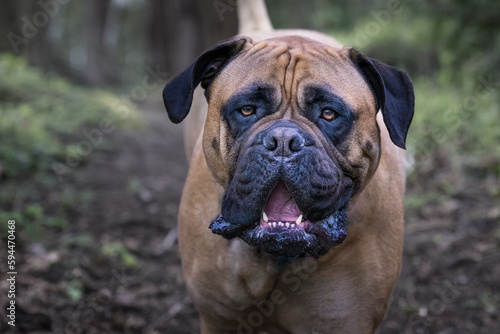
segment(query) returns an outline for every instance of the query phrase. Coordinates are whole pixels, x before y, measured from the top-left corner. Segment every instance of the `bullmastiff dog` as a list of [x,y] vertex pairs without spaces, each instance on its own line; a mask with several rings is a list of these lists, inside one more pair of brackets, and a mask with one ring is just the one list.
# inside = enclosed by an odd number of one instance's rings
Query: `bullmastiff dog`
[[[385,314],[389,298],[400,271],[402,252],[404,223],[403,202],[405,187],[404,149],[406,136],[414,113],[414,95],[411,81],[405,73],[364,55],[352,47],[343,47],[328,36],[308,31],[249,31],[247,36],[240,35],[221,42],[206,51],[186,70],[166,85],[163,96],[169,118],[176,124],[184,120],[193,105],[206,120],[192,121],[186,130],[189,136],[198,138],[188,150],[190,167],[179,210],[179,241],[184,279],[190,296],[200,315],[201,333],[374,333]],[[197,85],[201,85],[207,104],[203,107]]]

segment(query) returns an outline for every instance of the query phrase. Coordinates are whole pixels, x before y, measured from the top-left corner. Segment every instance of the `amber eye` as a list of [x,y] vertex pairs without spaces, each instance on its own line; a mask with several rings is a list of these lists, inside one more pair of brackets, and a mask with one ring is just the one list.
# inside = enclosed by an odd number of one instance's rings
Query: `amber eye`
[[322,110],[321,117],[326,120],[328,121],[332,121],[333,120],[337,117],[337,113],[332,109],[326,108]]
[[250,105],[247,105],[240,108],[239,111],[242,115],[246,117],[251,115],[255,113],[255,107]]

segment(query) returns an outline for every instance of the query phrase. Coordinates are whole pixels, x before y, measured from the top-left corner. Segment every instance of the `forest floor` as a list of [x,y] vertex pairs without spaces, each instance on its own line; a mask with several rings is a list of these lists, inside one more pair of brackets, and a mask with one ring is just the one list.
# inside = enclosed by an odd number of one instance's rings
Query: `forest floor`
[[[149,102],[141,106],[148,128],[141,130],[118,130],[106,139],[106,148],[96,150],[88,163],[73,173],[68,180],[79,193],[86,194],[74,211],[74,219],[67,228],[53,231],[36,241],[23,242],[23,231],[18,231],[18,274],[16,278],[16,327],[6,325],[6,298],[8,287],[5,279],[0,284],[0,333],[167,333],[172,334],[199,333],[198,317],[183,284],[176,234],[176,217],[182,188],[187,172],[187,164],[182,143],[181,126],[170,124],[161,104]],[[409,205],[406,211],[407,223],[402,275],[395,289],[387,316],[378,333],[382,334],[417,333],[495,333],[500,325],[500,208],[494,206],[483,183],[461,185],[461,190],[443,200],[427,201],[425,205]],[[428,177],[408,189],[409,197],[417,200],[433,189],[433,183],[437,178],[454,183],[454,171],[445,165],[429,171]],[[2,258],[0,272],[7,273],[6,262]]]

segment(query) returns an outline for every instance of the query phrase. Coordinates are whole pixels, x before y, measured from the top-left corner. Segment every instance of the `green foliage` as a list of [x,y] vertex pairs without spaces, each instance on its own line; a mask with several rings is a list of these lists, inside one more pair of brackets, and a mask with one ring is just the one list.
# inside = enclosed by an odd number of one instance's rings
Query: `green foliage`
[[137,258],[132,254],[128,250],[124,244],[120,242],[112,242],[102,246],[102,254],[108,257],[113,258],[119,258],[126,267],[135,267],[137,264]]
[[[50,227],[63,228],[67,226],[67,221],[61,217],[46,214],[44,208],[39,204],[27,204],[22,210],[16,211],[4,211],[0,209],[0,221],[16,220],[16,228],[23,232],[28,238],[33,239],[40,237],[44,228]],[[6,226],[1,225],[0,232],[4,233]]]
[[385,24],[381,24],[372,16],[360,19],[353,29],[335,34],[332,33],[339,41],[345,45],[356,47],[366,55],[402,69],[409,73],[412,78],[419,76],[432,76],[439,68],[439,52],[432,40],[432,31],[426,19],[421,17],[408,21],[405,15],[407,8],[402,7],[400,13],[388,16],[387,20]]
[[64,143],[76,144],[86,139],[80,131],[85,129],[90,130],[99,127],[100,122],[104,119],[108,119],[115,128],[126,125],[137,123],[137,117],[134,110],[124,109],[126,103],[114,95],[101,90],[90,90],[75,86],[67,81],[59,78],[44,74],[37,70],[27,66],[24,59],[5,54],[0,56],[0,116],[2,120],[0,124],[0,163],[4,174],[8,177],[27,175],[47,171],[54,160],[63,160],[67,153]]
[[68,282],[66,282],[65,287],[66,293],[71,300],[74,301],[79,301],[82,296],[84,287],[82,282],[79,280],[74,279]]
[[88,210],[88,206],[95,197],[94,193],[90,191],[79,190],[77,191],[71,187],[63,187],[60,197],[61,208],[64,214],[70,215]]
[[45,128],[45,125],[30,104],[17,104],[19,105],[1,103],[0,106],[0,117],[2,121],[0,124],[0,162],[7,176],[12,176],[24,174],[34,171],[42,170],[47,168],[50,162],[51,158],[58,157],[58,154],[62,153],[63,147],[59,140]]
[[427,0],[423,1],[412,1],[408,3],[411,10],[420,13],[427,13],[428,24],[432,31],[432,42],[438,45],[443,56],[441,60],[444,68],[450,69],[449,84],[456,80],[467,80],[471,76],[483,75],[487,73],[500,74],[500,70],[497,65],[500,60],[500,21],[498,17],[500,13],[500,3],[495,0],[482,0],[473,2],[461,0]]
[[416,109],[409,136],[409,150],[415,154],[415,161],[419,161],[432,158],[438,149],[447,153],[450,160],[463,167],[471,167],[475,169],[494,171],[495,167],[500,164],[500,148],[498,144],[500,140],[500,119],[498,115],[498,106],[499,100],[496,92],[497,88],[492,85],[487,76],[478,75],[468,77],[467,84],[448,84],[448,78],[439,78],[440,71],[434,78],[422,77],[414,77],[414,84],[416,99]]
[[[54,161],[67,168],[67,157],[73,152],[78,152],[82,142],[90,143],[90,139],[84,134],[99,130],[103,136],[102,140],[92,143],[92,151],[102,148],[106,145],[106,136],[111,136],[115,129],[126,128],[137,128],[140,124],[138,114],[129,102],[107,91],[84,88],[54,76],[45,74],[36,69],[28,67],[24,59],[5,54],[0,56],[0,178],[2,189],[0,196],[0,221],[15,219],[22,238],[27,240],[40,239],[54,231],[64,229],[74,216],[86,208],[93,199],[93,195],[87,191],[74,189],[71,183],[60,183],[53,169]],[[89,154],[79,154],[76,166],[70,166],[73,171],[81,163],[93,157]],[[0,224],[0,231],[4,231],[4,224]],[[76,293],[70,294],[76,298]]]

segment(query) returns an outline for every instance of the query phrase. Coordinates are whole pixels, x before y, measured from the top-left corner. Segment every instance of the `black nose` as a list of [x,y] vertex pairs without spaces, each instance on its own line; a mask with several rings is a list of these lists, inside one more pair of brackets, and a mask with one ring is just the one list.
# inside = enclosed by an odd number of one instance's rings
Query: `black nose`
[[263,139],[263,145],[267,150],[271,151],[278,156],[289,157],[295,153],[300,152],[303,148],[305,143],[305,139],[301,134],[298,129],[294,128],[286,127],[276,127],[271,129],[270,129]]

